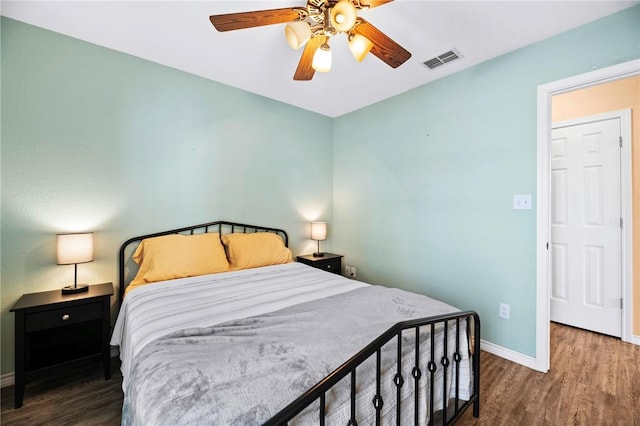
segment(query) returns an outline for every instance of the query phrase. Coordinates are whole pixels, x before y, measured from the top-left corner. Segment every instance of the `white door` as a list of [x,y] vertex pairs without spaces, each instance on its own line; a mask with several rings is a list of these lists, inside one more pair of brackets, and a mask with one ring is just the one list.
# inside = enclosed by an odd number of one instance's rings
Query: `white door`
[[619,118],[596,121],[591,121],[587,118],[570,122],[565,122],[553,127],[551,147],[551,270],[552,275],[551,308],[551,320],[562,323],[610,335],[620,337],[622,324],[621,203],[621,150],[620,146],[621,124]]

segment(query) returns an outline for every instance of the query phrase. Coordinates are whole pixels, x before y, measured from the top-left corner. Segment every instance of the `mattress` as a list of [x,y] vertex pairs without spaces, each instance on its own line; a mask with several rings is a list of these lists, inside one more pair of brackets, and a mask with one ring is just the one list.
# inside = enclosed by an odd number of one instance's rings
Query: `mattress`
[[[370,285],[296,263],[286,264],[175,280],[144,286],[131,291],[123,301],[110,344],[120,347],[124,396],[122,423],[126,425],[227,424],[261,424],[344,362],[395,323],[406,320],[456,312],[456,308],[424,296],[397,289]],[[375,393],[373,363],[368,361],[357,372],[358,399],[356,403],[359,424],[370,424],[375,413],[370,403]],[[395,424],[393,375],[396,371],[395,344],[383,350],[383,418],[385,424]],[[341,383],[327,395],[327,424],[346,424],[349,418],[349,383]],[[458,380],[463,384],[460,395],[463,400],[469,398],[470,368],[466,339],[463,335],[458,343],[464,348]],[[408,335],[403,345],[402,374],[410,381],[413,353],[411,340]],[[402,401],[403,412],[413,418],[412,382],[404,386]],[[291,424],[317,424],[313,406]],[[426,395],[420,390],[421,413],[428,412]],[[427,365],[429,349],[421,349],[421,365]],[[449,332],[447,348],[455,347],[455,332]],[[443,399],[450,397],[453,370],[449,369],[447,396]],[[421,347],[429,342],[428,333],[421,332]],[[440,342],[435,349],[437,359],[442,356],[443,347]],[[435,404],[441,407],[444,392],[439,391]],[[442,373],[439,369],[438,383],[436,389],[441,389]],[[429,418],[422,413],[420,423],[426,424]]]

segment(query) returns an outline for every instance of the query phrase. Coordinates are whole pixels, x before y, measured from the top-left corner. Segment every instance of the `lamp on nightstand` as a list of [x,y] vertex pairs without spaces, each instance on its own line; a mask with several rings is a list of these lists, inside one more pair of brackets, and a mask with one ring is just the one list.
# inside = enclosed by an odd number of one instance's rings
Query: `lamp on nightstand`
[[91,262],[94,260],[93,245],[93,233],[69,233],[65,234],[57,234],[57,265],[65,265],[74,264],[74,282],[73,286],[69,285],[62,288],[62,294],[73,294],[88,291],[88,284],[77,284],[77,264]]
[[327,240],[327,226],[326,222],[311,222],[311,239],[318,241],[318,248],[317,252],[313,253],[313,257],[323,257],[324,253],[320,251],[320,241]]

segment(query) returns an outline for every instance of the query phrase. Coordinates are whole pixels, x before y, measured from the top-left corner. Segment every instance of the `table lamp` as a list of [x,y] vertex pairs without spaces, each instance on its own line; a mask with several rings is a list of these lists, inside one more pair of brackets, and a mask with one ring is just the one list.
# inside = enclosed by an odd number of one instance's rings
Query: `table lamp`
[[66,286],[62,288],[62,294],[73,294],[88,291],[88,284],[82,284],[78,285],[77,280],[77,264],[91,262],[94,260],[93,245],[93,233],[68,233],[64,234],[57,234],[57,265],[65,265],[74,264],[74,284]]
[[326,222],[311,222],[311,239],[318,241],[318,247],[317,252],[313,253],[313,257],[324,257],[324,253],[320,251],[320,241],[327,240],[327,226]]

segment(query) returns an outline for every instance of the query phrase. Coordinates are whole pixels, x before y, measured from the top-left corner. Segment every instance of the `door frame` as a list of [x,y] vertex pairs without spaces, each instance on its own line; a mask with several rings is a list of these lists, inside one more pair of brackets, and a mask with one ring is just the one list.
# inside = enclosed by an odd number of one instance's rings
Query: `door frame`
[[[635,60],[538,86],[537,97],[537,229],[536,252],[536,354],[535,369],[546,373],[550,367],[550,289],[551,283],[550,252],[548,248],[551,233],[550,218],[551,197],[550,184],[550,150],[552,123],[551,118],[551,102],[552,96],[640,74],[640,60]],[[622,341],[632,342],[632,317],[633,311],[632,288],[633,269],[632,260],[632,237],[631,138],[630,114],[621,114],[622,130],[623,141],[621,166],[622,178],[621,186],[623,227],[622,236],[622,291],[623,297],[622,316]]]

